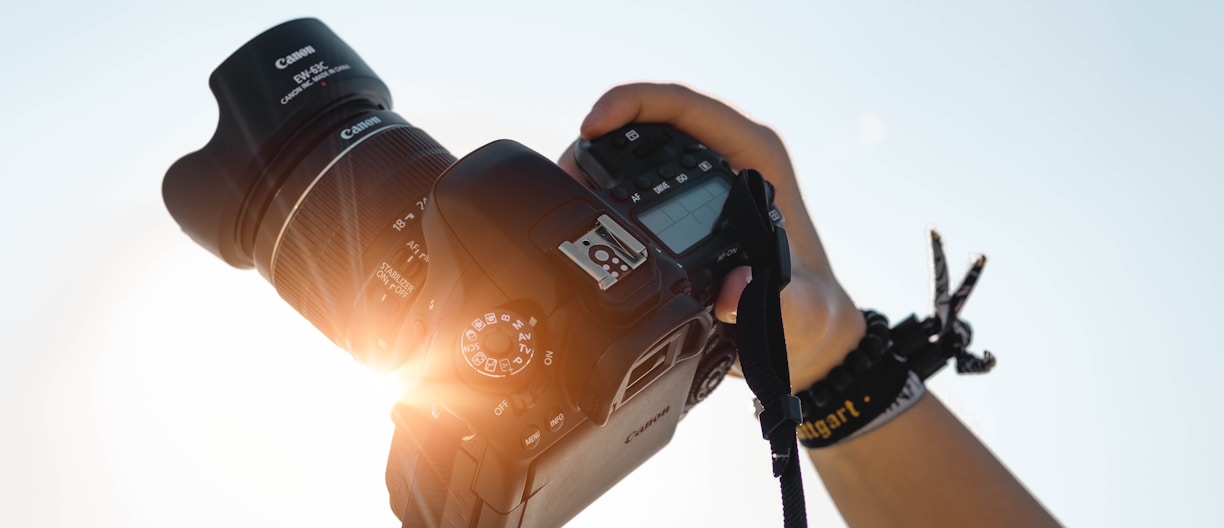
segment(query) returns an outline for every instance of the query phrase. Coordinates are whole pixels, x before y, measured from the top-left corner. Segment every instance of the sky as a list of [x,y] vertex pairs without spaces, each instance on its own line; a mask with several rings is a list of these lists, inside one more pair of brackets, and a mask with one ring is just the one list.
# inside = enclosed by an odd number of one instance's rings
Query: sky
[[[928,384],[1062,523],[1075,526],[1212,526],[1217,476],[1224,467],[1211,410],[1224,404],[1215,384],[1224,370],[1213,329],[1223,295],[1220,198],[1224,193],[1224,5],[1209,2],[729,1],[681,2],[235,2],[119,2],[5,3],[0,34],[0,222],[7,227],[0,253],[0,526],[396,526],[383,485],[392,386],[351,360],[284,303],[256,271],[231,269],[182,234],[161,203],[161,179],[173,160],[206,144],[215,127],[217,108],[207,86],[207,75],[233,50],[272,25],[305,15],[320,18],[356,50],[390,87],[398,111],[458,155],[507,137],[554,158],[571,142],[589,105],[611,85],[638,80],[680,82],[716,96],[776,130],[787,144],[808,204],[839,279],[858,303],[897,318],[930,311],[925,228],[941,231],[955,277],[975,252],[991,259],[963,315],[975,328],[975,347],[998,355],[998,369],[984,378],[940,374]],[[744,383],[731,379],[682,421],[671,444],[574,519],[570,526],[776,526],[782,522],[777,492]],[[810,467],[804,473],[811,526],[843,524]]]

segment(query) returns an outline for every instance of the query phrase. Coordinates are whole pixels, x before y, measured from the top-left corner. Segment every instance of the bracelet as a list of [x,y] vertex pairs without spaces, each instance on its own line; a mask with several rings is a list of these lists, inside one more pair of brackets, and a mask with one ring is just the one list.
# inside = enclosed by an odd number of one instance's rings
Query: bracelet
[[797,394],[801,404],[802,419],[796,430],[800,443],[809,448],[821,448],[863,434],[880,426],[906,410],[919,400],[925,392],[923,381],[940,370],[954,357],[958,374],[979,374],[988,372],[996,365],[996,357],[986,350],[980,358],[966,350],[972,340],[972,331],[967,322],[959,319],[959,313],[973,290],[986,262],[984,254],[976,256],[961,282],[954,291],[950,288],[946,259],[940,234],[930,228],[932,285],[934,294],[932,316],[919,320],[913,314],[890,330],[887,319],[883,315],[869,310],[863,311],[868,330],[855,349],[849,353],[842,364],[832,369],[826,379]]
[[848,441],[863,435],[881,426],[907,410],[921,399],[926,393],[925,385],[915,372],[910,371],[906,383],[892,404],[881,414],[861,428],[847,436],[841,441]]
[[[802,420],[796,430],[800,443],[809,448],[826,447],[861,432],[877,427],[906,409],[924,393],[923,389],[904,390],[914,381],[922,388],[921,380],[910,371],[904,360],[892,352],[887,318],[877,312],[868,310],[863,312],[868,330],[855,349],[848,354],[842,364],[832,369],[825,379],[817,382],[810,388],[797,394],[802,406]],[[904,392],[906,398],[900,400]]]

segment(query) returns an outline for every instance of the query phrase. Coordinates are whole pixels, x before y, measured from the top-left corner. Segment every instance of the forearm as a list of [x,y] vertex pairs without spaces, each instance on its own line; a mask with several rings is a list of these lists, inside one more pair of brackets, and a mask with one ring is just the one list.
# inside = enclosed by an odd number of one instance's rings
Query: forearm
[[973,434],[932,394],[928,393],[912,407],[880,427],[861,436],[823,449],[812,449],[808,452],[828,491],[849,526],[949,527],[954,526],[1058,526],[1057,522]]
[[[808,449],[810,457],[845,521],[851,526],[960,527],[1058,526],[1057,522],[990,451],[932,394],[927,393],[914,405],[878,428],[824,449]],[[795,299],[808,299],[812,294],[802,288],[824,290],[824,297],[842,299],[825,305],[823,312],[806,306],[796,311],[821,324],[786,325],[788,341],[795,336],[798,343],[820,343],[824,353],[796,365],[792,362],[792,390],[802,390],[828,375],[830,369],[855,347],[864,333],[863,319],[854,304],[832,277],[813,226],[805,214],[788,214],[787,225],[791,240],[796,273],[813,275],[807,280],[796,281],[783,296],[784,312]],[[784,179],[779,184],[779,205],[787,213],[804,210],[796,182]]]

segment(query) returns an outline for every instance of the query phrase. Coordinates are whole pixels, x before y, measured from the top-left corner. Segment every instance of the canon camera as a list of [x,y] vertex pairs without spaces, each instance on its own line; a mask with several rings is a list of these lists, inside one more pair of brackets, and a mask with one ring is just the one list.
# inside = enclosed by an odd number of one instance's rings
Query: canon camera
[[233,266],[258,269],[293,308],[362,363],[403,376],[412,388],[393,410],[396,428],[386,473],[393,509],[406,526],[548,527],[564,523],[666,444],[685,413],[719,384],[736,358],[729,332],[710,313],[723,275],[746,261],[721,212],[736,174],[721,156],[676,129],[656,124],[633,124],[593,141],[578,141],[572,154],[590,181],[584,186],[542,155],[510,140],[495,141],[458,160],[427,134],[392,111],[389,90],[353,50],[316,19],[300,19],[271,28],[233,53],[209,77],[221,113],[215,135],[203,149],[179,159],[167,172],[162,189],[168,210],[189,236]]

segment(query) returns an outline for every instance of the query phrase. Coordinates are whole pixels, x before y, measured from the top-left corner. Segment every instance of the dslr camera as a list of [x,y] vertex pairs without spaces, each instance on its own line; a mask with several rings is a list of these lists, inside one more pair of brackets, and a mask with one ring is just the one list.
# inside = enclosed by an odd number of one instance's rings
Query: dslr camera
[[597,140],[577,142],[572,154],[590,181],[584,186],[546,158],[511,140],[495,141],[458,160],[426,133],[392,111],[389,90],[355,52],[317,19],[299,19],[271,28],[237,50],[212,73],[209,84],[219,104],[219,125],[207,146],[178,160],[165,175],[163,193],[168,210],[189,236],[232,266],[258,269],[292,307],[363,364],[405,377],[413,388],[392,411],[396,427],[386,473],[392,508],[406,526],[520,527],[561,525],[669,442],[681,418],[721,382],[737,356],[728,330],[709,311],[725,273],[746,260],[721,211],[736,174],[721,156],[679,131],[659,124],[632,124]]

